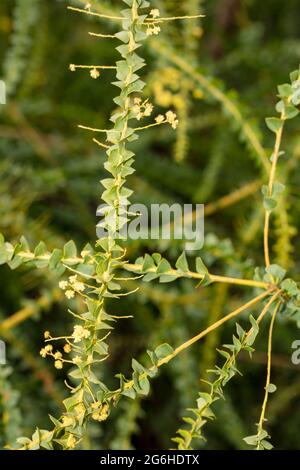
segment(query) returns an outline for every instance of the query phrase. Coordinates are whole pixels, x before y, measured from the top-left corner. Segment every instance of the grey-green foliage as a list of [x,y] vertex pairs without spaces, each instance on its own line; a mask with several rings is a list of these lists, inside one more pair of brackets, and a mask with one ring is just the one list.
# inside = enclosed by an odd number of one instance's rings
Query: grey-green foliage
[[37,27],[40,11],[40,0],[16,0],[13,15],[13,31],[10,48],[6,56],[3,67],[4,73],[4,80],[6,84],[6,91],[8,96],[13,95],[22,79],[22,75],[28,65],[29,51],[32,46],[33,31],[34,27]]
[[251,329],[247,332],[238,324],[236,324],[237,335],[233,337],[233,343],[229,345],[224,345],[224,349],[218,351],[222,357],[225,357],[225,361],[222,367],[217,366],[213,371],[208,371],[217,377],[210,381],[205,381],[209,388],[209,392],[200,392],[197,402],[197,407],[188,410],[192,415],[183,418],[187,426],[177,431],[178,436],[171,439],[178,444],[178,450],[188,450],[192,448],[192,443],[194,439],[205,439],[202,433],[202,429],[209,420],[215,419],[215,415],[212,406],[215,402],[224,397],[223,387],[239,372],[236,361],[240,352],[244,350],[251,354],[254,350],[252,347],[259,330],[258,324],[254,318],[250,315]]
[[20,397],[20,393],[14,389],[11,383],[11,379],[12,369],[9,367],[0,366],[0,444],[2,448],[8,444],[13,444],[21,432],[21,415],[19,405]]

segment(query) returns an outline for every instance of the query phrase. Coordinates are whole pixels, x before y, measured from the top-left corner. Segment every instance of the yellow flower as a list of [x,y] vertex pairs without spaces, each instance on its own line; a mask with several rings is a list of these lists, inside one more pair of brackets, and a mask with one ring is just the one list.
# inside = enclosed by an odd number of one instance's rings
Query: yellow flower
[[90,335],[90,334],[89,330],[86,329],[80,325],[76,325],[75,324],[74,329],[72,336],[74,338],[74,342],[77,343],[84,339],[88,338]]
[[152,113],[154,107],[153,106],[151,103],[147,103],[145,106],[144,115],[146,116],[150,116]]
[[47,353],[52,352],[53,348],[54,347],[50,344],[49,344],[47,345],[46,345],[44,349],[45,349]]
[[78,356],[76,356],[74,357],[72,362],[76,365],[79,365],[82,361],[82,359]]
[[62,369],[63,367],[63,362],[60,360],[56,360],[54,364],[55,368],[58,369]]
[[49,339],[51,336],[49,331],[45,331],[44,333],[44,337],[45,339]]
[[81,418],[83,414],[84,415],[86,411],[86,409],[83,403],[78,403],[80,404],[76,405],[74,409],[75,409],[77,416],[77,417]]
[[76,446],[77,441],[76,440],[74,436],[75,435],[70,434],[67,440],[67,443],[66,444],[69,449],[74,449]]
[[177,118],[177,116],[174,112],[170,111],[169,110],[166,114],[166,118],[168,123],[171,124],[172,128],[175,129],[177,128],[179,122]]
[[161,30],[162,29],[158,26],[152,25],[154,26],[148,26],[146,33],[149,36],[154,35],[158,35]]
[[100,73],[98,69],[94,68],[90,70],[90,76],[94,79],[96,79],[100,77]]
[[60,281],[59,283],[59,287],[63,290],[65,290],[68,286],[68,282],[66,281]]
[[107,404],[103,404],[100,409],[92,413],[92,419],[93,419],[100,422],[103,421],[104,421],[108,418],[109,414],[109,407]]
[[74,298],[75,294],[75,292],[73,290],[69,289],[67,291],[66,289],[65,296],[69,299],[70,299]]
[[155,119],[155,121],[159,124],[163,122],[164,122],[165,118],[164,116],[160,114],[161,115],[158,115]]
[[160,16],[160,12],[159,9],[155,8],[156,9],[152,9],[150,12],[150,15],[154,18],[158,18]]
[[62,353],[58,351],[56,353],[55,351],[54,358],[55,359],[57,360],[62,359]]
[[69,67],[70,71],[75,72],[76,70],[76,68],[75,64],[70,64]]
[[63,426],[68,427],[68,426],[72,426],[74,422],[74,418],[70,416],[63,416],[62,420]]
[[40,351],[40,355],[44,358],[46,358],[47,354],[46,348],[42,348]]
[[84,291],[85,287],[83,283],[78,281],[76,282],[75,282],[73,286],[74,286],[74,289],[78,291],[79,292],[80,292]]
[[98,409],[101,405],[102,404],[98,401],[93,403],[92,402],[91,407],[93,409]]
[[66,343],[63,348],[65,353],[70,353],[72,349],[71,345],[67,343]]

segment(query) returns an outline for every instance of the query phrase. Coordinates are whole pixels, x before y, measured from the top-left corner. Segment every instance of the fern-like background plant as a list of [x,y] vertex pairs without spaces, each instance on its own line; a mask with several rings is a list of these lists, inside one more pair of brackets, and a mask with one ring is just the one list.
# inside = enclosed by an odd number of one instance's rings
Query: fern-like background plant
[[[0,365],[0,448],[25,449],[237,449],[299,449],[299,367],[292,357],[295,340],[300,339],[300,292],[298,288],[298,241],[299,117],[300,91],[298,11],[297,2],[242,0],[234,1],[176,0],[61,1],[3,0],[0,7],[1,79],[6,83],[7,105],[0,105],[0,259],[1,269],[0,338],[6,343],[7,365]],[[146,204],[205,203],[205,241],[202,250],[186,252],[183,240],[119,240],[115,235],[133,215],[125,209],[128,201]],[[102,202],[106,205],[103,222],[105,236],[96,237],[96,209]]]

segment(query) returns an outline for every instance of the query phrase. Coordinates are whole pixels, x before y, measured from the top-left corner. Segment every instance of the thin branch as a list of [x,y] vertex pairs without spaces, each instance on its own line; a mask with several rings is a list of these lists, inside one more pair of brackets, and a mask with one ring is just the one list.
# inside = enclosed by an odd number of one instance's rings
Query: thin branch
[[[211,281],[216,282],[230,284],[268,289],[270,288],[270,284],[266,282],[262,281],[258,281],[250,279],[243,279],[224,276],[216,275],[209,273],[209,278],[210,276]],[[176,269],[172,269],[164,273],[166,275],[170,275],[180,277],[186,277],[201,280],[206,276],[203,274],[191,271],[181,272],[179,273]],[[139,272],[141,268],[140,266],[135,264],[126,263],[122,266],[126,269],[130,271],[135,271]],[[153,268],[146,272],[155,272],[155,268]]]
[[[267,375],[266,380],[264,400],[263,402],[262,409],[258,426],[257,436],[259,436],[263,430],[263,426],[265,419],[266,408],[268,400],[269,393],[269,388],[271,381],[271,375],[272,353],[272,342],[274,325],[275,321],[281,302],[280,300],[275,307],[271,320],[269,331],[268,341],[267,366]],[[257,450],[261,449],[260,448],[260,444],[258,442]]]
[[97,12],[92,12],[88,10],[83,9],[70,6],[67,6],[67,9],[76,12],[83,13],[88,15],[95,16],[101,18],[115,20],[124,20],[124,17],[118,16],[114,16],[96,13]]

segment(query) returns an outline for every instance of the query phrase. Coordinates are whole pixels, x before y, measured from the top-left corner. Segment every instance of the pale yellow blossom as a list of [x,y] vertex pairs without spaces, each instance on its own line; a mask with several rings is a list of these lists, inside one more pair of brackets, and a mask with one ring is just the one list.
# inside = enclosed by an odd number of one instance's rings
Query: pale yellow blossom
[[98,69],[94,68],[90,70],[90,76],[94,79],[96,79],[100,77],[100,71]]
[[77,365],[81,364],[82,360],[80,357],[81,356],[76,356],[74,357],[72,362],[76,365]]
[[74,329],[72,336],[74,339],[74,343],[77,343],[84,339],[88,338],[90,335],[90,331],[86,329],[80,325],[76,325],[75,324]]
[[46,348],[42,348],[40,351],[40,355],[44,358],[48,355],[47,354]]
[[65,296],[69,299],[70,299],[74,298],[75,294],[75,292],[73,290],[69,289],[67,291],[66,289]]
[[72,349],[71,345],[67,343],[66,343],[63,348],[65,353],[70,353]]
[[74,436],[75,435],[70,434],[67,440],[67,443],[66,444],[69,449],[74,449],[76,446],[77,441],[76,440]]
[[54,364],[55,368],[58,369],[62,369],[63,367],[63,362],[60,360],[56,360]]
[[60,281],[59,283],[59,287],[63,290],[65,290],[68,286],[68,282],[66,281]]
[[160,16],[160,12],[159,9],[155,8],[156,9],[152,9],[150,12],[150,15],[154,18],[158,18]]

